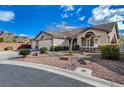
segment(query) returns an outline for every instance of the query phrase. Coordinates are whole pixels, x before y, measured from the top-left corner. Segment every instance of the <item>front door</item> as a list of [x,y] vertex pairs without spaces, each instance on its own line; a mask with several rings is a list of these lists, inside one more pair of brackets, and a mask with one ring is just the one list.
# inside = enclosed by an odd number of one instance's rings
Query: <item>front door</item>
[[94,46],[94,38],[93,36],[90,40],[90,46]]

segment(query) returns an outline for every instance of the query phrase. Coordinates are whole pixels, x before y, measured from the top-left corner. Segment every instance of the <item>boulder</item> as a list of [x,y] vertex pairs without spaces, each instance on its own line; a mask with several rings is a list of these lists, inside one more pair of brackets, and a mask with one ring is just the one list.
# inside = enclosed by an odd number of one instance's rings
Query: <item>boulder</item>
[[81,54],[86,56],[88,54],[85,52],[81,52],[83,53]]
[[88,60],[84,60],[85,64],[88,65],[86,64],[91,64],[92,62]]

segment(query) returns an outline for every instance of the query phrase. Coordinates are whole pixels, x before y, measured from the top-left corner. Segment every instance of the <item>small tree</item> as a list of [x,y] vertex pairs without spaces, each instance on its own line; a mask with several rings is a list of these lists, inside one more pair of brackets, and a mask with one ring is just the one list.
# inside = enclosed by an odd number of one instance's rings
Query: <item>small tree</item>
[[4,42],[4,39],[2,38],[0,38],[0,42]]
[[[69,54],[72,55],[73,55],[73,48],[72,50],[73,46],[74,36],[71,32],[69,33],[71,42],[70,41],[69,50]],[[65,32],[66,33],[68,31],[73,30],[70,28],[71,29],[66,29],[65,23],[62,23],[61,28],[61,32]],[[65,35],[65,39],[68,39],[66,37]]]
[[73,39],[74,37],[71,33],[71,40],[69,50],[70,55],[73,55],[73,49],[72,51],[73,43]]

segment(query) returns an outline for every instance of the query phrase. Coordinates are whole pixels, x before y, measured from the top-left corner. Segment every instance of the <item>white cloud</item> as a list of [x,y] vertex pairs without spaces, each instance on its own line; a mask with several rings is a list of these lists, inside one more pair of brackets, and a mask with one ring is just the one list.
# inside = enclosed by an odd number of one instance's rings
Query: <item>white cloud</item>
[[120,30],[124,29],[124,23],[123,25],[124,17],[124,8],[118,8],[114,9],[110,7],[112,6],[108,5],[104,5],[97,7],[92,10],[92,16],[89,18],[88,22],[92,24],[98,24],[112,22],[117,21],[118,23],[119,29],[122,29]]
[[75,10],[74,6],[70,5],[61,5],[60,8],[61,9],[63,10],[62,15],[61,13],[62,18],[67,18],[71,16],[73,16],[73,14],[71,12]]
[[28,35],[24,34],[19,34],[19,36],[24,37],[28,37]]
[[15,13],[11,11],[0,11],[0,21],[6,21],[6,22],[14,20],[15,16]]
[[79,16],[79,20],[83,21],[85,18],[84,16],[80,17]]
[[67,18],[71,16],[73,16],[73,14],[71,13],[63,13],[65,14],[61,14],[62,18]]
[[65,30],[67,31],[78,28],[75,26],[68,25],[67,22],[61,22],[63,23],[56,24],[56,27],[60,30],[64,29]]
[[63,19],[64,18],[68,18],[70,16],[66,13],[61,15]]
[[82,8],[79,8],[76,12],[76,14],[79,14],[81,12]]
[[75,10],[73,5],[61,5],[60,7],[62,10],[63,8],[65,12],[70,11],[74,11]]
[[76,29],[78,27],[72,26],[65,26],[65,29]]

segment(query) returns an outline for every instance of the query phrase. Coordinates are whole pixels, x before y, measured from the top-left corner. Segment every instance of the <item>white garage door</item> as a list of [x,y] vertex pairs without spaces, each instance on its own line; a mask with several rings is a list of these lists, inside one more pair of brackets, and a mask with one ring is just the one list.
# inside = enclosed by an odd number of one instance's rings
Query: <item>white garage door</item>
[[43,47],[47,47],[49,50],[52,45],[52,40],[42,40],[44,41],[39,41],[38,46],[39,49]]
[[124,52],[124,41],[121,41],[120,44],[120,52]]

